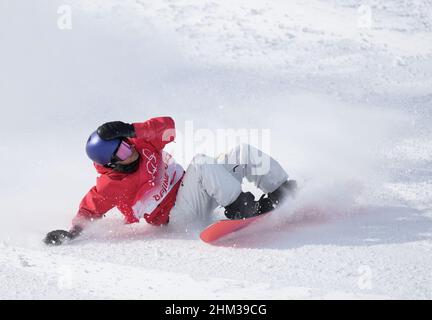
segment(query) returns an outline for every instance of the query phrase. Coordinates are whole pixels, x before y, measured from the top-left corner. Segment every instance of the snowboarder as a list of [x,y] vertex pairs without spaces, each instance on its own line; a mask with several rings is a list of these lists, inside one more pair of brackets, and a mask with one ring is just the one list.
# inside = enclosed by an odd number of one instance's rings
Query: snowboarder
[[[72,227],[69,231],[57,230],[48,233],[43,241],[50,245],[58,245],[78,237],[91,221],[101,218],[111,209],[115,207],[124,215],[126,223],[134,223],[143,218],[147,223],[158,226],[167,225],[171,216],[194,215],[198,218],[208,215],[218,206],[223,206],[227,219],[240,219],[254,216],[270,211],[278,205],[296,189],[295,180],[288,180],[288,175],[278,162],[250,145],[244,144],[238,146],[229,152],[216,159],[201,154],[194,157],[186,172],[174,160],[172,156],[163,150],[166,144],[175,140],[175,123],[171,117],[156,117],[141,123],[130,124],[119,121],[107,122],[90,135],[86,145],[86,152],[100,175],[95,186],[91,188],[81,201],[78,212],[72,222]],[[241,183],[243,178],[247,178],[263,191],[264,195],[257,201],[251,192],[242,192]],[[268,160],[269,168],[267,173],[260,175],[254,174],[253,168],[264,160]]]

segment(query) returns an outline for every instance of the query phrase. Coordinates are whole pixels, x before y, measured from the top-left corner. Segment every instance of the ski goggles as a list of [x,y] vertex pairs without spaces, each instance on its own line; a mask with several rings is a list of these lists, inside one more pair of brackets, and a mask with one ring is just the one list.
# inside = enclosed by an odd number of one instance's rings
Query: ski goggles
[[133,147],[126,142],[122,140],[118,147],[111,160],[112,164],[113,163],[126,160],[127,159],[133,154]]

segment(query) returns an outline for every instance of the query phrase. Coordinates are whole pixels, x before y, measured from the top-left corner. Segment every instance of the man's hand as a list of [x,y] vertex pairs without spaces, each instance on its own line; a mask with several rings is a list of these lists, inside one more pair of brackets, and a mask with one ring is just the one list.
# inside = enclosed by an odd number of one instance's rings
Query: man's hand
[[114,121],[112,122],[108,122],[100,126],[97,130],[98,135],[104,140],[111,140],[119,138],[130,138],[135,136],[135,130],[133,125],[131,124],[125,123],[121,121]]
[[80,235],[83,229],[79,226],[78,225],[73,227],[70,231],[60,230],[56,230],[49,232],[43,240],[45,244],[53,246],[56,246],[64,244],[66,242],[74,239]]

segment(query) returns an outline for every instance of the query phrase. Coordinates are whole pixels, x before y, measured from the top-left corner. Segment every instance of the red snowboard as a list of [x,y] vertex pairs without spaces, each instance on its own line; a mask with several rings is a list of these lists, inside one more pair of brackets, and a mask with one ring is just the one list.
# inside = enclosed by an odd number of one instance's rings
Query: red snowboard
[[244,228],[254,222],[259,220],[265,216],[267,216],[272,212],[269,212],[258,216],[245,219],[233,220],[226,219],[217,221],[209,226],[200,233],[200,239],[207,243],[211,243],[227,235]]

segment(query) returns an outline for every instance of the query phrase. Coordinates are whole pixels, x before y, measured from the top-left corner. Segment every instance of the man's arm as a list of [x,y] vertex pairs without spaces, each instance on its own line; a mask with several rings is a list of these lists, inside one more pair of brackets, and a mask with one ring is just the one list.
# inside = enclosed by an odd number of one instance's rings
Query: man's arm
[[175,121],[170,117],[156,117],[141,123],[136,123],[130,124],[119,121],[107,122],[100,126],[97,131],[100,137],[105,140],[110,140],[120,138],[144,139],[146,141],[150,143],[159,150],[162,150],[167,143],[174,141],[175,137]]
[[66,241],[74,239],[79,236],[85,227],[95,219],[99,219],[107,212],[115,206],[113,199],[99,190],[97,186],[93,186],[81,201],[78,212],[72,221],[72,227],[69,231],[61,230],[55,230],[47,234],[44,241],[47,245],[61,245]]
[[173,141],[174,141],[176,135],[175,130],[175,124],[174,120],[170,117],[156,117],[141,123],[132,123],[135,130],[135,139],[143,139],[152,144],[156,149],[161,150],[165,147],[165,145]]
[[84,227],[90,222],[95,219],[99,219],[107,212],[115,206],[115,204],[112,200],[112,198],[103,193],[104,192],[99,191],[97,186],[93,186],[88,192],[81,201],[78,212],[72,221],[72,226],[78,225]]

